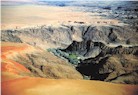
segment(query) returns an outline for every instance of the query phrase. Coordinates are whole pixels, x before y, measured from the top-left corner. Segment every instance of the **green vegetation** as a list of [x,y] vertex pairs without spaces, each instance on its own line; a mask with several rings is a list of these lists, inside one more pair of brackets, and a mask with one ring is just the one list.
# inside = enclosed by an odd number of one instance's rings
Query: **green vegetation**
[[68,55],[70,56],[68,57],[69,61],[70,62],[74,64],[78,64],[79,60],[78,61],[78,56],[76,54],[72,53]]
[[77,65],[79,62],[78,55],[74,53],[68,53],[63,51],[59,49],[49,49],[46,51],[51,52],[56,56],[60,57],[61,59],[65,59],[69,61],[71,63],[75,65]]
[[73,54],[69,54],[69,58],[73,59],[77,59],[77,55],[72,53]]

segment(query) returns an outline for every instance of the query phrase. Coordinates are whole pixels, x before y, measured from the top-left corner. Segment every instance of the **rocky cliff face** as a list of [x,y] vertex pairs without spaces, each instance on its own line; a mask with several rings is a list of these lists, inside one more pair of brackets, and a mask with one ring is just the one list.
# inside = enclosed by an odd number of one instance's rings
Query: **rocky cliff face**
[[[20,42],[24,42],[32,45],[39,46],[42,48],[55,48],[53,47],[60,48],[64,48],[64,49],[70,45],[74,41],[83,43],[88,46],[80,47],[82,48],[91,47],[93,46],[93,42],[101,42],[105,44],[107,45],[105,46],[111,46],[115,47],[121,45],[133,46],[138,45],[137,38],[138,40],[137,29],[138,28],[132,28],[128,26],[123,26],[125,27],[119,26],[96,26],[80,24],[76,24],[78,25],[62,25],[58,27],[50,26],[43,26],[31,28],[29,28],[18,30],[3,30],[2,33],[2,41],[7,41]],[[44,44],[48,44],[50,45],[49,47]]]
[[137,79],[138,75],[138,71],[137,68],[138,68],[137,64],[138,60],[137,59],[138,57],[130,54],[129,55],[123,54],[119,55],[106,56],[101,58],[92,58],[81,61],[82,62],[78,65],[77,70],[83,74],[83,75],[90,76],[90,79],[99,80],[110,82],[120,83],[133,84],[138,84],[138,80]]
[[94,57],[108,54],[136,54],[138,50],[138,46],[131,46],[127,45],[129,46],[127,47],[121,45],[117,46],[116,44],[116,46],[112,46],[111,48],[111,46],[107,46],[101,42],[92,42],[90,39],[89,41],[77,42],[73,42],[69,47],[64,50],[64,51],[69,52],[74,52],[78,54],[83,56],[85,58],[83,59],[92,58],[96,58]]
[[[81,24],[77,24],[75,25],[62,25],[57,27],[51,26],[41,26],[33,28],[29,28],[18,30],[6,30],[2,31],[2,41],[9,41],[13,42],[26,43],[34,46],[43,48],[44,49],[55,48],[68,53],[72,53],[78,55],[79,59],[77,59],[80,63],[76,67],[78,71],[82,73],[82,75],[92,77],[89,79],[94,79],[113,82],[138,84],[137,75],[137,67],[136,63],[138,63],[137,57],[138,51],[138,44],[137,39],[138,41],[137,27],[133,28],[129,26],[97,26]],[[26,62],[32,62],[34,65],[36,62],[35,55],[28,55],[29,60],[26,60]],[[45,72],[45,67],[36,65],[38,68]],[[18,61],[21,61],[22,58],[18,58]],[[37,56],[41,58],[41,54]],[[69,56],[72,57],[73,55]]]
[[126,26],[122,27],[118,26],[91,26],[85,25],[79,24],[81,25],[71,26],[72,25],[69,26],[63,25],[59,27],[43,26],[35,28],[28,28],[20,30],[10,30],[2,31],[2,41],[21,42],[23,42],[27,43],[31,45],[40,47],[44,49],[53,48],[59,48],[66,49],[66,51],[75,52],[79,54],[88,58],[91,57],[95,57],[101,53],[101,51],[105,53],[122,53],[126,54],[135,53],[137,50],[138,41],[137,43],[138,37],[137,32],[137,28],[133,28]]

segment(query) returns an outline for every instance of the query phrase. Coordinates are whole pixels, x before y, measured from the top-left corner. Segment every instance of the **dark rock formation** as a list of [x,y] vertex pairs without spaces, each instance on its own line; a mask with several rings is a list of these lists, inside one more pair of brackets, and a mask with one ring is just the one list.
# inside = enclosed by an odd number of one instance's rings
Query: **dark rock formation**
[[[78,65],[77,70],[82,73],[82,74],[87,76],[91,76],[91,79],[98,80],[100,80],[110,82],[124,83],[131,84],[138,84],[138,78],[137,80],[138,74],[138,63],[137,65],[138,61],[137,59],[138,57],[133,55],[128,54],[130,55],[118,55],[108,56],[100,59],[100,57],[98,60],[94,58],[92,58],[81,61],[82,62]],[[99,61],[98,63],[95,61]]]
[[121,46],[111,47],[107,46],[104,44],[100,42],[93,42],[90,40],[88,41],[78,42],[74,42],[66,49],[63,51],[70,52],[74,52],[83,56],[87,58],[89,58],[93,57],[93,58],[99,55],[101,54],[99,53],[105,54],[103,55],[110,54],[133,54],[137,52],[138,50],[138,46],[126,47],[119,45]]
[[17,42],[22,43],[21,39],[17,36],[13,34],[17,33],[15,32],[17,31],[8,30],[5,32],[6,31],[2,32],[1,33],[2,37],[1,41],[6,41],[7,42],[8,41],[13,42]]
[[[57,27],[48,26],[44,26],[33,28],[28,28],[20,30],[12,30],[14,31],[4,30],[2,32],[2,41],[9,41],[20,42],[24,42],[33,45],[38,46],[44,49],[49,48],[66,48],[71,44],[73,43],[76,44],[80,42],[81,42],[80,46],[77,47],[81,49],[81,50],[85,50],[86,47],[88,51],[92,46],[94,41],[95,42],[101,42],[108,46],[111,44],[115,47],[119,45],[124,45],[133,46],[138,45],[138,41],[137,43],[138,37],[137,30],[136,28],[132,28],[128,26],[120,27],[122,26],[93,26],[83,25],[79,24],[81,25],[76,25],[72,26],[68,25],[63,25],[57,28]],[[49,47],[45,45],[46,44],[50,45],[49,46]],[[83,47],[81,46],[84,45]]]

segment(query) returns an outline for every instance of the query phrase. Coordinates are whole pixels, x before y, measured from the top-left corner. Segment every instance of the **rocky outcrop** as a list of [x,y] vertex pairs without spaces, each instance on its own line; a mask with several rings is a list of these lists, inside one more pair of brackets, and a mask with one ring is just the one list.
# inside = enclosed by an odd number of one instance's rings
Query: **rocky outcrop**
[[121,53],[126,54],[135,53],[137,50],[137,44],[138,46],[137,39],[138,41],[137,29],[126,26],[122,27],[118,26],[98,26],[86,25],[79,24],[75,25],[62,25],[58,27],[50,26],[43,26],[32,28],[28,28],[20,30],[8,30],[2,31],[2,41],[22,42],[35,46],[40,47],[44,49],[53,48],[57,48],[66,49],[63,51],[69,52],[73,52],[83,56],[86,58],[89,58],[98,56],[101,52],[105,54],[117,54]]
[[[76,25],[62,25],[58,27],[50,26],[41,26],[32,28],[28,28],[19,30],[3,30],[2,33],[2,41],[10,41],[19,42],[23,42],[36,46],[38,46],[44,49],[49,48],[61,48],[65,49],[66,48],[75,41],[77,42],[75,43],[82,42],[80,43],[84,45],[84,42],[87,46],[84,46],[80,48],[84,50],[85,50],[86,47],[88,48],[94,44],[90,42],[101,42],[105,44],[108,46],[110,45],[115,47],[121,45],[127,45],[129,46],[138,45],[137,41],[138,39],[137,30],[136,28],[132,28],[128,26],[96,26],[88,25],[78,24]],[[18,40],[13,40],[16,38],[20,39],[20,41]],[[12,37],[13,36],[15,37]]]
[[81,72],[82,74],[87,76],[91,76],[91,79],[98,80],[106,81],[111,82],[121,83],[132,84],[138,84],[138,79],[137,81],[138,73],[138,69],[137,69],[138,67],[137,62],[138,64],[137,56],[135,56],[131,54],[127,55],[118,55],[106,56],[103,58],[98,58],[96,59],[92,58],[81,61],[82,62],[78,65],[77,70]]
[[108,54],[133,54],[137,52],[138,50],[138,46],[134,46],[126,47],[121,45],[119,46],[113,47],[107,46],[104,44],[100,42],[92,42],[90,39],[89,41],[77,42],[73,42],[69,47],[64,50],[64,51],[69,52],[74,52],[80,55],[84,56],[84,59],[89,58],[93,58],[101,54],[105,55]]
[[6,31],[2,32],[1,33],[2,37],[1,41],[8,42],[8,41],[13,42],[15,42],[22,43],[21,39],[17,36],[15,35],[16,31],[8,30],[5,32]]

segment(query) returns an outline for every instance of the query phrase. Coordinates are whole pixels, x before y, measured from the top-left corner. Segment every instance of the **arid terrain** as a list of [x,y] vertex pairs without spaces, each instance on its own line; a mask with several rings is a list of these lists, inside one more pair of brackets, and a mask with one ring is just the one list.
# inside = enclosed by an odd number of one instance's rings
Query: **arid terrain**
[[[38,48],[35,48],[31,46],[25,44],[13,43],[5,42],[7,43],[2,43],[2,69],[1,67],[2,73],[2,95],[45,95],[43,94],[48,95],[77,95],[75,94],[84,95],[92,95],[90,94],[97,95],[101,95],[99,94],[106,95],[137,95],[138,86],[130,85],[117,84],[101,82],[97,81],[84,80],[80,79],[82,78],[80,74],[72,70],[74,69],[64,62],[64,64],[63,63],[62,60],[59,59],[52,55],[53,54],[48,53],[44,56],[42,56],[47,58],[47,63],[45,60],[45,64],[46,68],[49,64],[49,68],[51,68],[55,70],[53,71],[49,71],[44,75],[49,76],[49,77],[45,78],[40,78],[35,76],[39,74],[36,74],[32,73],[25,67],[21,63],[14,61],[16,58],[17,57],[21,57],[26,59],[27,60],[28,59],[27,54],[33,54],[42,53],[46,52]],[[64,76],[63,77],[58,77],[63,79],[49,79],[50,76],[51,78],[55,78],[57,77],[52,75],[54,74],[55,72],[57,76],[60,72],[60,76]],[[67,74],[69,74],[67,78],[75,78],[75,80],[71,79],[65,79],[65,72],[67,76]],[[58,64],[63,64],[63,65],[63,66],[58,66],[58,68],[56,67]],[[65,68],[64,65],[67,66],[68,66],[68,70],[66,66]],[[59,63],[54,63],[53,61],[57,62]],[[40,72],[36,70],[36,73]],[[39,63],[38,65],[42,64],[43,63]],[[30,64],[31,66],[31,63],[28,63],[28,65]],[[53,63],[55,66],[52,66]],[[49,63],[50,60],[50,65]]]
[[[77,9],[79,7],[66,7],[50,6],[32,5],[23,5],[21,6],[2,6],[2,29],[18,29],[28,27],[32,27],[44,25],[49,25],[58,26],[62,24],[73,24],[75,22],[85,22],[89,24],[93,24],[104,25],[104,23],[113,24],[118,24],[119,22],[119,20],[110,19],[106,19],[99,17],[101,16],[97,16],[96,17],[95,13],[86,13],[78,11],[74,11],[73,9]],[[89,16],[91,15],[95,15],[95,16]],[[101,23],[98,23],[99,22]]]
[[14,0],[2,0],[2,12],[1,35],[1,75],[2,95],[137,95],[138,93],[138,24],[138,8],[137,10],[138,2],[136,1],[131,2],[131,1],[114,2],[102,1],[104,2],[96,1],[54,1],[20,0],[22,1]]

